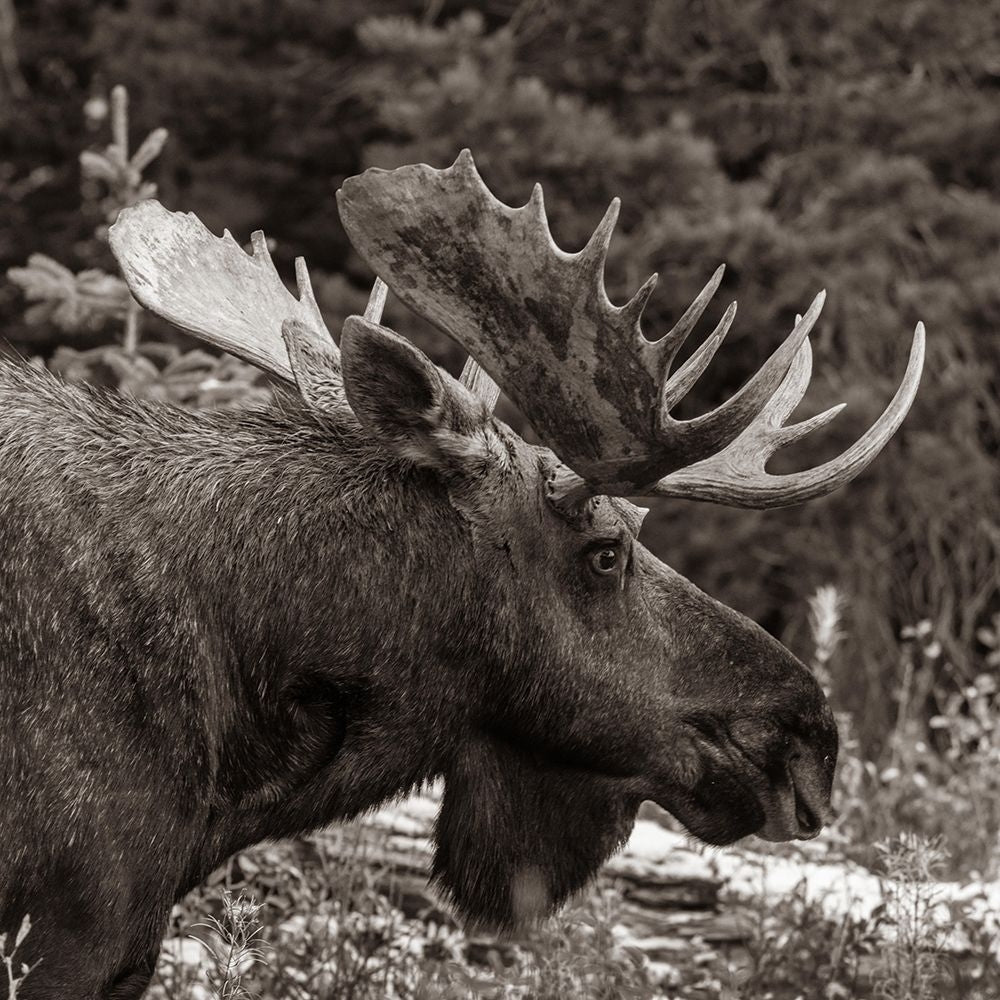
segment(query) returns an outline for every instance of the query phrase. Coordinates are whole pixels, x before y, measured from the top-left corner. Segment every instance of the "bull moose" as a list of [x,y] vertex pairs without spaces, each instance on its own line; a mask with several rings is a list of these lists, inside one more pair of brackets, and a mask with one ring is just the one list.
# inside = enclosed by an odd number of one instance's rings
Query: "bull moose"
[[[151,200],[124,211],[110,243],[136,299],[177,326],[260,367],[288,386],[264,408],[195,413],[71,385],[17,361],[0,364],[0,928],[11,931],[31,912],[26,958],[37,962],[21,997],[128,1000],[144,993],[172,904],[233,852],[264,838],[291,836],[355,815],[437,776],[445,779],[432,877],[464,918],[503,929],[548,912],[585,883],[628,835],[642,800],[655,800],[704,842],[723,845],[753,833],[772,840],[814,837],[826,818],[838,743],[832,714],[812,674],[776,640],[660,562],[637,541],[644,511],[624,497],[686,497],[745,507],[774,507],[822,496],[860,473],[897,429],[913,401],[923,363],[924,333],[918,324],[902,385],[878,422],[843,455],[807,472],[771,476],[764,465],[777,448],[828,422],[840,407],[785,427],[810,378],[809,332],[821,310],[821,294],[759,371],[726,403],[689,421],[670,416],[726,336],[736,307],[676,372],[670,365],[721,281],[721,267],[669,334],[649,341],[639,327],[655,275],[622,307],[608,301],[602,277],[618,200],[579,253],[563,253],[551,239],[539,186],[518,210],[493,198],[466,150],[447,170],[415,165],[348,178],[337,197],[349,239],[379,277],[367,314],[347,319],[338,348],[325,327],[300,260],[297,297],[284,287],[257,233],[252,252]],[[402,301],[464,347],[473,358],[457,381],[380,321],[384,282]],[[491,414],[502,388],[548,447],[529,444]]]

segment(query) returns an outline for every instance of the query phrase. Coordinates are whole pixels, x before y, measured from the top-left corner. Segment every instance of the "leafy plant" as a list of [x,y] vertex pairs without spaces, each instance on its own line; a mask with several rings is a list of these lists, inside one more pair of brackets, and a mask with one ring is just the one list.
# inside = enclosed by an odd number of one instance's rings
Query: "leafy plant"
[[[8,278],[22,289],[27,300],[35,304],[25,313],[29,323],[53,322],[67,334],[99,331],[112,322],[124,322],[123,348],[126,354],[133,354],[138,343],[141,308],[131,297],[125,284],[120,278],[95,269],[89,269],[76,274],[45,254],[31,254],[25,267],[8,269]],[[105,240],[107,228],[122,209],[156,195],[156,184],[143,178],[143,173],[161,152],[167,138],[167,130],[159,128],[150,133],[133,155],[129,154],[128,95],[124,87],[116,86],[109,101],[113,141],[101,151],[85,150],[78,157],[84,181],[99,182],[100,207],[103,218],[99,234]]]
[[878,761],[864,759],[850,733],[850,717],[841,717],[842,730],[847,733],[838,776],[838,829],[847,843],[871,844],[908,831],[939,839],[953,871],[977,877],[1000,874],[1000,700],[996,674],[983,672],[967,683],[950,667],[928,621],[905,629],[900,659],[900,677],[896,693],[897,719]]
[[745,946],[746,960],[729,966],[730,979],[734,984],[734,994],[743,1000],[792,999],[809,990],[823,990],[813,994],[826,1000],[853,1000],[863,994],[881,948],[878,919],[844,914],[838,918],[829,917],[820,901],[810,896],[805,881],[800,881],[789,893],[777,900],[762,896],[745,907],[751,918],[751,932]]
[[893,841],[875,845],[885,869],[886,879],[884,917],[890,932],[886,936],[886,944],[875,980],[875,996],[883,1000],[936,1000],[943,969],[944,930],[933,917],[939,894],[934,882],[942,870],[945,857],[939,842],[914,834],[902,834]]
[[13,943],[9,946],[7,933],[0,934],[0,965],[4,969],[7,981],[8,1000],[16,1000],[20,989],[28,978],[33,967],[17,959],[17,952],[24,942],[31,930],[31,921],[28,915],[25,915],[13,939]]

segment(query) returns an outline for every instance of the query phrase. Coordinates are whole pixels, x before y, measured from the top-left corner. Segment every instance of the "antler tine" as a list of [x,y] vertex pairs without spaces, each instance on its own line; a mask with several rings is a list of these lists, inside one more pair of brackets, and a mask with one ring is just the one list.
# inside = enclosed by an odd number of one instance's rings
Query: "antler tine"
[[[659,277],[658,273],[653,273],[621,309],[619,315],[627,328],[638,328],[642,316],[650,298],[657,285]],[[666,357],[664,367],[668,366],[673,357],[673,353],[669,353],[655,344],[647,341],[646,345],[650,350],[654,350]],[[686,316],[693,310],[694,303],[684,315]]]
[[612,303],[607,299],[604,283],[604,270],[611,240],[620,213],[620,199],[615,197],[608,206],[603,217],[585,246],[576,256],[581,273],[588,275],[604,298],[605,303],[610,307]]
[[365,320],[378,325],[381,321],[389,287],[380,278],[376,277],[369,298],[364,315]]
[[[714,453],[731,442],[756,418],[776,392],[821,312],[825,299],[825,292],[819,292],[804,316],[800,318],[788,337],[754,375],[738,392],[712,411],[687,421],[677,421],[669,416],[669,407],[664,399],[660,418],[665,434],[686,442],[689,453],[701,456]],[[671,378],[664,386],[663,395],[674,397]]]
[[[296,284],[300,301],[316,314],[320,315],[319,307],[315,297],[305,259],[301,256],[295,258],[294,264],[296,279]],[[263,232],[258,230],[251,234],[255,255],[257,251],[256,238],[259,236],[263,251],[267,254],[267,258],[273,269],[273,262],[267,249],[266,240]]]
[[661,399],[662,412],[667,412],[688,393],[691,388],[708,366],[728,332],[737,312],[737,304],[734,300],[729,306],[716,328],[707,340],[692,354],[681,368],[671,376],[665,385]]
[[470,390],[484,405],[488,411],[492,412],[495,408],[500,396],[501,390],[499,386],[481,366],[471,356],[466,362],[460,377],[461,384]]
[[[672,329],[659,340],[652,344],[660,358],[661,373],[665,374],[680,348],[692,331],[719,287],[725,272],[725,264],[720,264],[704,287]],[[645,305],[644,299],[642,305],[638,310],[636,320],[640,316]],[[633,299],[634,302],[647,286],[645,284]],[[651,281],[655,287],[657,275],[653,274]],[[631,301],[625,308],[633,306]]]
[[339,352],[327,330],[314,297],[304,262],[296,262],[299,298],[289,292],[274,269],[263,232],[255,232],[251,238],[253,253],[248,255],[226,230],[221,238],[214,236],[194,215],[170,212],[155,200],[146,200],[123,210],[109,232],[111,248],[134,297],[149,310],[216,347],[233,354],[291,383],[296,379],[282,335],[282,326],[287,320],[304,349],[324,358],[339,359]]
[[[544,227],[547,231],[548,227],[546,212],[544,204],[544,196],[541,184],[536,182],[533,187],[529,200],[523,208],[534,220],[539,227]],[[471,163],[471,154],[469,154],[469,160]]]
[[[786,444],[790,443],[823,426],[836,416],[847,404],[838,404],[819,414],[797,424],[786,427],[782,426],[803,398],[810,382],[812,369],[812,351],[810,342],[807,336],[795,358],[779,391],[761,414],[759,420],[774,431],[773,439],[775,446],[771,452]],[[802,321],[801,315],[796,315],[796,325]]]
[[710,501],[738,507],[763,508],[786,506],[826,495],[855,477],[869,465],[896,431],[912,405],[919,383],[925,355],[925,331],[923,323],[917,323],[904,377],[893,398],[881,416],[860,439],[838,457],[811,469],[796,473],[776,476],[766,473],[764,466],[777,449],[828,423],[844,408],[840,404],[800,423],[787,427],[782,425],[801,398],[809,379],[811,364],[811,351],[806,340],[782,384],[755,421],[725,449],[696,464],[665,477],[650,491],[656,495]]

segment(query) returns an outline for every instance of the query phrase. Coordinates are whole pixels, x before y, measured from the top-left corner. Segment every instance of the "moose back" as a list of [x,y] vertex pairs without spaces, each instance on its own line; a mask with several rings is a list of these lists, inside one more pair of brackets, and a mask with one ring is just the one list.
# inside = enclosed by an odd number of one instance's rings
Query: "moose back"
[[[901,388],[878,423],[848,453],[818,469],[779,478],[763,472],[771,452],[834,414],[785,427],[809,380],[808,338],[821,297],[744,389],[714,412],[683,422],[668,414],[720,345],[734,312],[675,373],[670,363],[721,280],[721,269],[673,330],[654,342],[638,329],[651,281],[623,308],[607,302],[602,279],[615,205],[580,254],[566,254],[551,243],[539,188],[520,210],[495,201],[466,153],[446,171],[419,165],[352,177],[339,193],[342,219],[356,249],[405,302],[462,344],[476,360],[457,381],[380,322],[380,281],[367,316],[348,319],[338,348],[326,330],[300,263],[298,297],[284,289],[257,233],[253,254],[150,201],[125,211],[111,241],[135,297],[180,327],[263,368],[286,386],[266,408],[193,413],[67,384],[15,361],[0,365],[0,932],[32,919],[23,959],[36,963],[19,997],[129,1000],[147,987],[171,905],[234,851],[267,837],[292,836],[356,814],[435,776],[445,778],[432,876],[459,913],[474,923],[506,928],[548,912],[587,881],[628,835],[641,800],[654,799],[705,842],[722,845],[754,832],[773,840],[815,836],[826,816],[838,741],[831,712],[813,676],[777,641],[658,561],[638,540],[643,511],[624,496],[683,496],[744,506],[775,506],[825,494],[863,470],[897,428],[915,395],[924,336],[919,327]],[[531,446],[491,414],[500,387],[512,397],[549,447]]]

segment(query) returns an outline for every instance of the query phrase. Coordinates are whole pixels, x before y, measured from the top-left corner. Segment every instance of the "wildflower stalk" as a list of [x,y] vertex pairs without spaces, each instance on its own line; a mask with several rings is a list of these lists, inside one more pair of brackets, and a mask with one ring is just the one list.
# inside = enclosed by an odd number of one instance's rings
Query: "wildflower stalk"
[[938,987],[943,971],[943,932],[934,918],[933,911],[938,901],[939,890],[936,879],[946,859],[939,838],[930,839],[914,833],[904,833],[894,840],[875,844],[886,870],[886,915],[889,934],[879,977],[875,983],[875,996],[883,1000],[936,1000],[939,995]]
[[35,966],[30,966],[23,962],[17,962],[16,957],[18,950],[23,943],[31,929],[31,922],[29,917],[26,913],[15,936],[13,946],[8,953],[7,949],[7,933],[0,934],[0,961],[6,971],[8,982],[8,1000],[17,1000],[19,990]]
[[234,899],[231,891],[223,890],[223,918],[210,917],[206,923],[194,925],[209,930],[217,944],[205,944],[215,963],[215,968],[210,975],[215,996],[220,1000],[249,1000],[253,996],[244,985],[244,978],[249,968],[259,963],[266,964],[262,943],[262,926],[259,915],[261,907],[244,890]]
[[828,696],[832,686],[832,678],[830,672],[830,664],[834,654],[844,635],[840,625],[845,602],[835,585],[829,584],[819,587],[808,600],[809,610],[809,626],[814,643],[813,670]]

